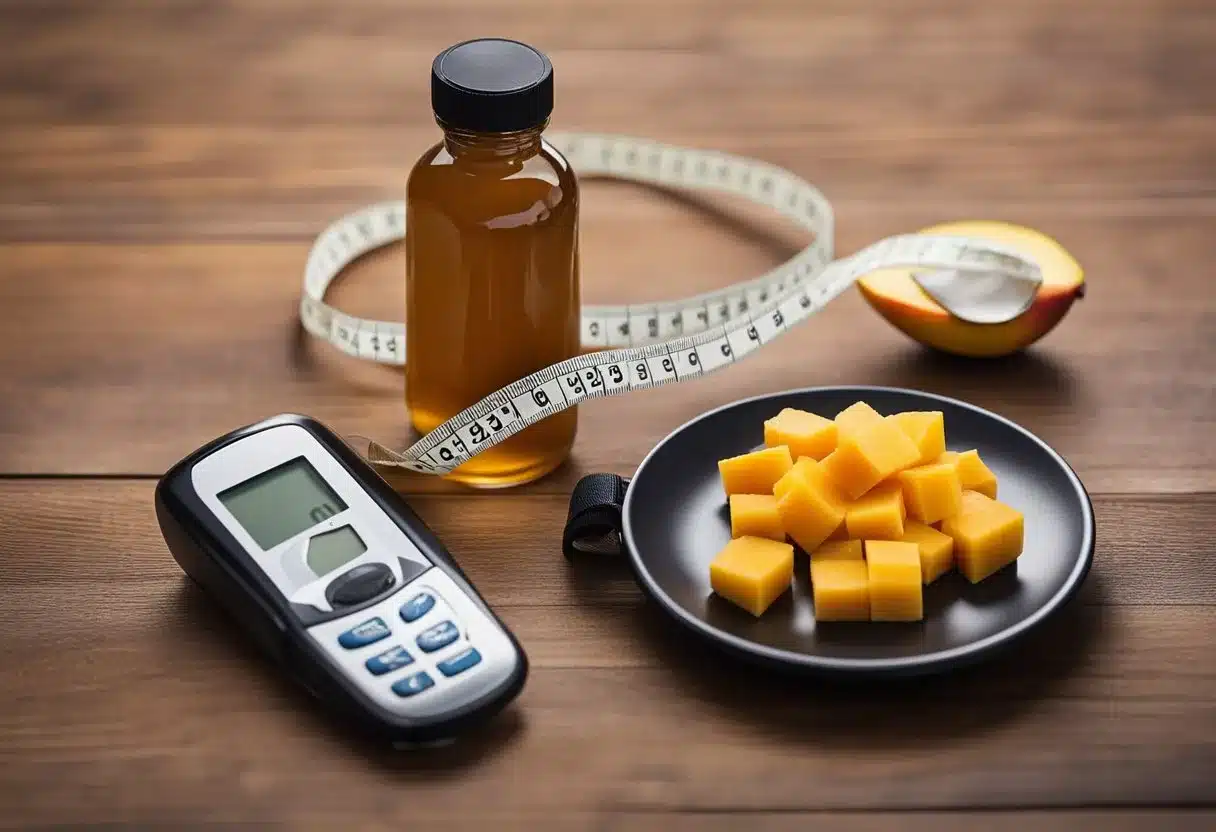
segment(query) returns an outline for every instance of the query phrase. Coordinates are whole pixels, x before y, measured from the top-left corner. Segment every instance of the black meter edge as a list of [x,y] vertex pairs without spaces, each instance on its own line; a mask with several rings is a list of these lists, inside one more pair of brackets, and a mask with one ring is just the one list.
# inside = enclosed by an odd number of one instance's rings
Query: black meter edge
[[[296,414],[283,414],[235,430],[204,445],[174,465],[159,480],[155,490],[155,508],[158,522],[171,554],[187,576],[204,589],[239,624],[266,655],[355,729],[374,739],[394,743],[415,743],[449,739],[498,713],[521,692],[529,672],[529,661],[518,639],[476,591],[461,568],[425,523],[377,472],[355,454],[337,435],[313,418]],[[196,495],[191,482],[191,469],[203,458],[225,446],[259,432],[284,425],[298,425],[318,440],[338,461],[433,564],[448,575],[476,606],[501,628],[515,650],[518,659],[514,671],[496,689],[436,719],[407,720],[379,706],[349,681],[310,637],[274,584],[249,558],[244,549]],[[220,555],[224,550],[241,553],[235,560]]]

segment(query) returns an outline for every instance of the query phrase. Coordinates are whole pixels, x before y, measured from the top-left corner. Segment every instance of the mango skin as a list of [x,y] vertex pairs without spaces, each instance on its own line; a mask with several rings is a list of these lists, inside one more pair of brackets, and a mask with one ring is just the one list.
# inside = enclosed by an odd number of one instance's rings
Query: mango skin
[[925,293],[912,279],[910,269],[883,269],[860,278],[856,285],[867,303],[895,328],[924,345],[943,352],[972,358],[999,357],[1017,352],[1035,343],[1058,325],[1085,291],[1084,273],[1078,262],[1055,240],[1031,228],[995,221],[962,221],[931,226],[918,233],[973,236],[1022,248],[1041,265],[1044,279],[1034,303],[1019,317],[1009,322],[987,325],[969,323],[955,318]]

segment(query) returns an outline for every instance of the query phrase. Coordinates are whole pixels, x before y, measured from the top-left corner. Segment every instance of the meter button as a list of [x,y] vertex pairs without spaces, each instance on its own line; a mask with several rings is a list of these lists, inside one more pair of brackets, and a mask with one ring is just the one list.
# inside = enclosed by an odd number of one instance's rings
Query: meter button
[[421,692],[433,686],[435,681],[424,671],[420,671],[395,682],[390,688],[400,697],[409,697]]
[[450,621],[443,621],[419,634],[416,640],[418,647],[428,653],[436,651],[454,642],[459,636],[459,632],[456,626]]
[[347,649],[356,649],[376,642],[388,637],[390,633],[389,627],[379,616],[368,620],[339,635],[338,641],[341,646]]
[[421,593],[406,601],[400,610],[400,616],[407,624],[416,621],[432,609],[435,604],[435,599],[430,593]]
[[393,585],[395,578],[389,566],[383,563],[365,563],[352,568],[335,579],[329,585],[326,593],[329,600],[334,606],[353,606],[375,597]]
[[413,659],[407,651],[402,646],[396,646],[378,655],[368,659],[365,663],[367,670],[374,675],[379,676],[413,663]]
[[452,677],[480,663],[482,656],[475,648],[470,647],[463,652],[438,664],[439,671],[446,677]]

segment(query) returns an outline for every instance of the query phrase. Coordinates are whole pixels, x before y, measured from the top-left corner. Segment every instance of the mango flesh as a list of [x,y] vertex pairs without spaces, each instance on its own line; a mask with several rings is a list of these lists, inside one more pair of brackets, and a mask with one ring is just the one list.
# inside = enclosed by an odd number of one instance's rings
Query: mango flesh
[[841,435],[854,432],[864,427],[881,421],[884,417],[865,402],[858,402],[837,413],[833,420],[838,427],[838,442]]
[[1024,543],[1024,518],[1020,511],[974,491],[965,491],[963,497],[963,504],[959,513],[942,521],[941,531],[954,540],[954,556],[960,572],[973,584],[985,579],[1015,561],[1021,554]]
[[778,446],[720,460],[718,465],[723,487],[727,495],[738,494],[771,494],[774,485],[794,464],[788,446]]
[[793,458],[808,457],[818,462],[835,448],[837,440],[837,426],[836,422],[815,414],[792,408],[785,408],[775,416],[764,422],[764,441],[767,446],[787,445]]
[[919,450],[910,438],[893,421],[882,419],[841,435],[836,449],[823,460],[822,464],[841,492],[850,500],[857,500],[881,481],[902,469],[914,465],[920,456]]
[[777,500],[772,494],[732,494],[729,498],[729,506],[733,538],[754,536],[785,542],[785,533],[777,507]]
[[789,479],[782,488],[777,503],[783,526],[787,535],[805,551],[809,553],[817,548],[833,534],[845,518],[846,504],[830,481],[821,464],[810,460],[810,464],[790,473]]
[[963,490],[957,466],[947,462],[916,466],[903,470],[897,476],[908,515],[925,524],[932,524],[956,514],[961,507]]
[[[846,514],[846,525],[849,538],[862,539],[871,538],[875,539],[898,540],[903,534],[906,514],[902,487],[897,481],[878,485],[848,507]],[[953,468],[946,466],[950,470],[953,474]]]
[[913,520],[906,522],[902,542],[915,543],[918,547],[921,563],[922,583],[927,586],[950,570],[954,564],[953,552],[954,542],[952,538],[936,529]]
[[914,621],[923,619],[922,576],[920,554],[917,544],[908,542],[866,540],[864,544],[870,601],[870,620],[875,621]]
[[915,464],[920,465],[927,464],[934,461],[946,450],[944,420],[944,414],[940,411],[909,411],[895,414],[890,417],[913,441],[920,451],[920,456]]
[[961,452],[945,451],[941,455],[937,461],[953,463],[958,470],[961,485],[964,490],[976,491],[993,499],[997,499],[997,479],[993,473],[982,460],[977,450],[972,449]]
[[764,449],[718,461],[723,488],[729,499],[732,541],[711,564],[711,583],[716,593],[755,616],[761,616],[791,584],[795,545],[808,553],[817,620],[917,621],[924,618],[923,589],[956,567],[972,584],[985,579],[1017,559],[1024,544],[1024,519],[1019,511],[997,501],[997,479],[975,450],[945,451],[946,427],[942,411],[909,411],[884,416],[860,401],[829,419],[790,407],[763,421]]
[[756,617],[760,616],[789,588],[793,573],[793,547],[787,543],[756,537],[739,537],[731,540],[710,564],[711,585],[715,593]]
[[998,324],[975,324],[955,318],[912,280],[912,268],[881,269],[861,277],[856,285],[867,303],[892,325],[914,340],[941,351],[975,357],[1008,355],[1030,345],[1050,331],[1064,318],[1075,300],[1083,296],[1085,284],[1082,267],[1059,242],[1033,229],[1009,223],[990,221],[962,221],[923,228],[920,233],[973,236],[1011,245],[1034,259],[1041,269],[1044,281],[1029,309],[1013,320]]
[[796,479],[805,475],[808,469],[818,467],[817,461],[808,457],[800,457],[795,463],[774,485],[772,491],[773,495],[779,499]]
[[822,545],[809,555],[812,563],[818,560],[855,560],[860,561],[864,559],[863,544],[861,540],[850,539],[834,541],[830,540]]
[[810,574],[815,615],[816,621],[865,621],[870,619],[869,578],[867,565],[862,559],[811,559]]

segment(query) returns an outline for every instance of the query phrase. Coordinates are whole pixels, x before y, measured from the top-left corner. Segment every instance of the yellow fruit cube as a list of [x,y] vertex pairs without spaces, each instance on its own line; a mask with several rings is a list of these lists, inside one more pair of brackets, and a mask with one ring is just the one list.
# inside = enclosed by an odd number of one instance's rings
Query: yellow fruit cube
[[897,477],[903,493],[904,502],[908,515],[925,524],[931,524],[957,513],[961,509],[962,487],[957,467],[949,463],[936,463],[908,468],[898,473]]
[[880,483],[848,507],[846,513],[846,526],[850,538],[865,539],[899,540],[903,533],[906,514],[902,489],[898,482]]
[[859,401],[837,414],[834,419],[838,429],[838,439],[841,434],[848,432],[854,432],[860,428],[883,420],[882,416],[865,402]]
[[946,449],[945,438],[944,415],[941,411],[909,411],[895,414],[890,417],[913,441],[921,451],[917,464],[927,464],[936,460]]
[[764,443],[769,446],[787,445],[793,458],[807,457],[818,461],[835,449],[837,433],[836,423],[819,415],[792,408],[785,408],[775,416],[764,422]]
[[820,621],[865,621],[870,619],[869,582],[867,564],[862,560],[812,559],[810,567],[815,620]]
[[782,495],[777,498],[778,508],[786,534],[805,551],[809,553],[817,548],[834,533],[845,518],[846,504],[828,478],[820,463],[812,462],[792,472],[779,490]]
[[907,542],[866,540],[864,545],[867,569],[870,601],[870,618],[874,621],[914,621],[923,619],[923,599],[921,561],[917,544]]
[[818,560],[863,560],[864,556],[862,540],[852,540],[829,541],[824,543],[810,554],[812,564]]
[[952,538],[932,527],[909,519],[905,525],[902,541],[917,544],[920,554],[922,581],[924,585],[928,585],[951,569],[953,565],[953,552],[954,542]]
[[993,499],[997,499],[997,478],[981,459],[977,450],[974,449],[962,452],[945,451],[941,454],[937,461],[954,463],[958,469],[960,481],[963,489],[979,492]]
[[982,509],[992,504],[996,500],[987,495],[970,489],[964,489],[962,493],[959,513],[970,512]]
[[941,531],[954,540],[954,556],[960,572],[972,583],[978,583],[1016,560],[1021,554],[1024,543],[1024,520],[1021,512],[975,491],[964,491],[961,512],[942,521]]
[[785,542],[785,534],[777,507],[777,499],[770,494],[732,494],[729,498],[732,537],[754,536]]
[[847,528],[847,504],[846,506],[846,520],[842,520],[836,529],[827,539],[829,541],[844,541],[849,539]]
[[774,485],[772,491],[773,495],[779,499],[794,481],[800,477],[805,475],[806,469],[814,467],[818,467],[819,463],[815,460],[808,457],[800,457],[795,463]]
[[856,500],[880,482],[901,470],[914,465],[919,458],[919,450],[908,436],[893,422],[882,419],[851,432],[839,435],[837,448],[823,460],[822,464],[837,487],[849,500]]
[[779,478],[794,465],[788,446],[776,446],[720,460],[718,464],[723,486],[727,495],[738,494],[770,494]]
[[787,543],[756,537],[733,538],[710,564],[711,585],[715,593],[758,618],[789,588],[793,573],[793,547]]

